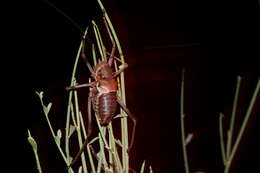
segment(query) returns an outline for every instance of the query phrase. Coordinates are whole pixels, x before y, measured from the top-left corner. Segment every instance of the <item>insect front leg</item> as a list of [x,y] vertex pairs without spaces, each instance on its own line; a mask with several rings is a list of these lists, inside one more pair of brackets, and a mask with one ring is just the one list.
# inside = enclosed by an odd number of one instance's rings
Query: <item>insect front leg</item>
[[134,139],[135,137],[135,133],[137,121],[135,116],[133,116],[133,115],[126,106],[117,95],[117,101],[121,108],[127,113],[128,117],[132,120],[133,124],[133,128],[131,138],[130,144],[128,150],[129,151],[130,151],[133,145]]
[[81,52],[81,56],[85,62],[87,67],[88,67],[88,68],[90,72],[92,77],[94,77],[96,74],[89,62],[88,63],[87,57],[85,53],[85,46],[86,42],[85,41],[85,37],[83,37],[82,40],[82,48],[80,54]]
[[103,19],[103,20],[107,31],[112,44],[112,48],[109,59],[108,58],[108,62],[109,66],[111,66],[113,62],[115,50],[116,50],[115,43],[114,39],[113,41],[113,36],[112,35],[107,22],[104,16]]
[[67,91],[72,90],[73,90],[85,87],[94,87],[96,85],[96,81],[88,83],[72,86],[66,87],[66,89]]
[[123,64],[119,66],[119,70],[114,73],[113,76],[114,77],[116,77],[128,67],[128,64],[127,63],[123,63]]

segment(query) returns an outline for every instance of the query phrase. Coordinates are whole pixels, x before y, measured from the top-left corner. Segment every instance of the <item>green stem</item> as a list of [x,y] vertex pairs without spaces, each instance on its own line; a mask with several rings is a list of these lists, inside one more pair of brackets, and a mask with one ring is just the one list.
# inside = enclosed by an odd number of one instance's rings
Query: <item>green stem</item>
[[96,173],[95,165],[92,157],[92,153],[91,153],[89,145],[87,145],[87,151],[89,156],[89,160],[92,172],[92,173]]
[[98,65],[97,64],[97,60],[95,51],[95,47],[93,43],[92,46],[92,54],[94,66]]
[[95,22],[96,21],[92,21],[93,27],[94,32],[98,47],[101,57],[102,61],[106,60],[106,54],[104,48],[105,50],[104,46],[100,33],[98,27]]
[[227,151],[226,155],[227,159],[229,157],[232,144],[233,131],[235,119],[236,109],[237,111],[237,106],[239,91],[241,81],[241,77],[239,75],[237,78],[237,82],[235,96],[233,104],[232,114],[231,117],[230,126],[228,132],[227,147]]
[[99,121],[96,115],[95,114],[97,124],[99,129],[100,138],[103,142],[106,148],[109,149],[109,146],[107,141],[105,137],[105,134],[102,129],[104,127],[101,126]]
[[99,0],[97,0],[101,9],[103,12],[103,14],[107,22],[112,34],[119,52],[120,58],[124,64],[124,59],[122,49],[118,38],[113,26],[111,21],[101,1]]
[[[74,97],[76,116],[76,120],[77,124],[76,129],[78,137],[79,148],[81,149],[83,144],[82,141],[81,127],[80,118],[79,104],[78,103],[77,91],[72,92],[74,93]],[[83,168],[84,173],[85,173],[89,172],[87,170],[86,161],[84,153],[84,151],[81,155],[81,160]]]
[[228,173],[229,170],[231,165],[236,152],[239,144],[240,144],[241,139],[244,133],[246,126],[251,114],[253,107],[259,91],[260,87],[260,79],[259,77],[257,85],[254,92],[250,103],[245,116],[244,120],[240,129],[238,135],[234,144],[234,147],[232,148],[230,156],[227,162],[226,168],[225,169],[225,173]]
[[42,171],[39,158],[37,150],[38,150],[37,144],[33,137],[32,137],[30,132],[28,129],[28,142],[31,144],[34,154],[37,168],[39,173],[42,173]]
[[[102,160],[102,163],[104,167],[104,169],[107,169],[107,164],[108,166],[105,153],[104,146],[106,147],[109,145],[105,144],[104,145],[104,141],[107,141],[103,139],[100,138],[103,138],[106,134],[106,127],[101,127],[99,135],[99,144],[100,148],[99,155],[100,153],[99,157],[100,155],[100,160]],[[103,137],[102,136],[103,134]]]
[[[72,92],[70,92],[69,95],[67,111],[66,120],[65,137],[65,151],[67,156],[67,160],[71,159],[70,158],[69,145],[69,139],[70,123],[70,119],[71,111],[70,113],[71,107],[70,109],[72,102]],[[75,80],[75,76],[80,55],[81,54],[81,50],[83,45],[83,43],[81,42],[77,53],[73,69],[71,79],[70,85],[72,85],[74,80]],[[86,36],[88,31],[88,27],[87,27],[84,33],[84,39]]]
[[[88,156],[91,168],[92,173],[96,173],[96,172],[93,159],[92,157],[92,153],[91,153],[89,144],[85,147],[87,147]],[[84,139],[85,141],[87,137],[88,137],[86,131],[85,124],[84,126],[84,121],[82,115],[82,114],[83,113],[79,112],[80,123]]]
[[39,159],[37,152],[37,151],[34,150],[34,153],[36,161],[37,168],[39,172],[40,173],[42,173],[42,171]]
[[223,120],[224,114],[222,113],[220,113],[219,120],[219,127],[220,141],[221,151],[223,164],[226,165],[226,160],[225,147],[224,142],[225,144],[223,134]]
[[[55,133],[54,132],[53,128],[48,117],[48,113],[51,107],[51,103],[49,103],[47,107],[44,104],[42,98],[43,100],[43,92],[40,93],[36,92],[38,95],[40,99],[41,104],[44,111],[44,114],[48,124],[50,130],[56,145],[59,151],[67,166],[69,165],[69,162],[60,146],[61,145],[57,142]],[[70,167],[68,171],[71,173],[73,173],[73,171]]]
[[110,147],[111,149],[109,153],[110,153],[111,157],[110,163],[114,163],[114,166],[116,170],[115,172],[122,172],[122,165],[120,161],[118,153],[116,148],[115,139],[113,134],[113,130],[111,122],[108,127],[110,143]]
[[180,107],[181,105],[180,112],[181,128],[182,140],[182,144],[183,154],[185,170],[186,173],[189,173],[189,169],[187,153],[185,141],[186,136],[185,133],[184,120],[185,116],[184,111],[184,72],[185,72],[183,69],[182,73],[181,90],[181,94],[180,103],[181,101]]

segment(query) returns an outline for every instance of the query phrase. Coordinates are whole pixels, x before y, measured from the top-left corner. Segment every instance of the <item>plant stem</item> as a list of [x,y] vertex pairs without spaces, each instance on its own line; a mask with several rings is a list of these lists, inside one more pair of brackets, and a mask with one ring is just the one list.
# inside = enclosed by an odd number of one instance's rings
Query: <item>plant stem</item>
[[231,151],[231,153],[226,165],[225,172],[226,173],[228,173],[229,170],[233,160],[235,154],[237,150],[239,144],[243,135],[248,121],[250,116],[256,99],[260,88],[260,79],[259,77],[257,85],[254,92],[248,108],[244,119],[241,127],[238,134],[236,141],[235,140],[234,146]]
[[[44,104],[42,98],[43,100],[43,92],[40,93],[36,92],[40,99],[41,104],[44,111],[44,114],[46,119],[52,135],[56,145],[59,151],[67,166],[69,165],[69,161],[66,157],[62,149],[61,148],[60,144],[57,142],[55,133],[54,132],[53,128],[48,117],[48,112],[49,112],[51,107],[51,103],[49,103],[47,107]],[[68,171],[71,173],[73,173],[73,171],[70,167]]]
[[219,127],[220,141],[221,151],[223,164],[226,165],[226,160],[225,147],[224,142],[225,144],[223,134],[223,120],[224,114],[222,113],[220,113],[219,120]]
[[97,64],[97,60],[95,51],[95,47],[93,43],[92,46],[92,54],[94,66],[98,65]]
[[39,173],[42,173],[42,171],[39,158],[37,150],[38,150],[36,141],[34,139],[31,135],[30,131],[28,129],[28,141],[31,145],[33,150],[36,162],[36,165]]
[[96,21],[92,21],[93,28],[95,35],[95,36],[97,43],[99,51],[99,52],[101,56],[102,61],[106,60],[106,56],[105,49],[100,33],[98,27],[95,22]]
[[[70,92],[69,94],[68,103],[66,119],[65,137],[65,151],[67,156],[67,160],[71,159],[70,158],[69,145],[69,139],[70,123],[71,108],[72,100],[72,94],[74,93]],[[70,85],[72,85],[75,79],[75,76],[78,63],[81,52],[81,51],[83,44],[82,42],[81,42],[77,53],[73,69],[71,79]],[[84,39],[86,36],[88,31],[88,27],[87,27],[84,33]]]
[[237,78],[237,82],[235,95],[233,105],[232,113],[231,117],[230,126],[228,131],[227,148],[226,158],[228,158],[230,154],[230,151],[232,144],[233,130],[234,126],[235,118],[237,107],[238,98],[240,85],[241,81],[241,77],[239,75]]
[[186,136],[185,133],[184,120],[185,116],[184,111],[184,72],[185,72],[183,69],[182,73],[181,90],[180,107],[181,105],[180,112],[181,128],[182,140],[182,144],[183,154],[185,170],[186,173],[189,173],[189,169],[187,153],[185,141]]
[[[79,106],[78,102],[77,91],[73,91],[74,95],[75,103],[76,119],[77,124],[76,129],[78,137],[79,148],[81,149],[83,144],[82,141],[81,129],[80,116]],[[86,160],[84,153],[84,151],[81,155],[81,160],[83,168],[84,173],[85,173],[89,172],[87,171]]]

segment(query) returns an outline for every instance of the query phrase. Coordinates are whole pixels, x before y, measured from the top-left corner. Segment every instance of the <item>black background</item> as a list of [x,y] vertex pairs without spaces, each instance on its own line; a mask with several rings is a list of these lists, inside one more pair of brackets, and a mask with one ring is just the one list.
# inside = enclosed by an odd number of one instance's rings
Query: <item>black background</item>
[[[112,0],[103,2],[119,37],[129,67],[126,71],[126,83],[127,105],[138,118],[138,124],[137,135],[134,147],[130,154],[132,168],[139,170],[143,160],[147,160],[147,165],[152,165],[154,172],[184,172],[180,139],[179,106],[181,70],[185,67],[185,94],[186,132],[195,134],[195,138],[188,147],[189,160],[191,172],[200,171],[209,173],[222,172],[222,167],[218,133],[218,122],[219,112],[224,112],[225,116],[224,122],[227,126],[232,106],[237,74],[242,76],[241,93],[239,100],[236,133],[244,115],[259,76],[259,5],[257,1],[218,1],[210,2],[181,0],[167,1],[156,1],[136,0],[127,1]],[[23,2],[10,4],[8,10],[3,15],[3,37],[7,38],[4,44],[7,48],[3,63],[2,75],[4,102],[8,111],[3,114],[3,123],[4,127],[3,142],[10,146],[7,162],[11,172],[36,172],[33,153],[27,141],[27,129],[30,129],[33,136],[39,142],[39,154],[44,172],[64,172],[64,164],[53,142],[46,122],[41,111],[35,91],[45,91],[46,102],[54,102],[52,119],[58,128],[63,128],[67,94],[64,89],[69,83],[75,57],[80,40],[81,32],[64,17],[43,1],[33,2]],[[259,97],[232,167],[232,172],[259,172],[259,124]],[[84,29],[91,21],[99,18],[101,13],[96,2],[93,1],[51,1],[62,10]]]

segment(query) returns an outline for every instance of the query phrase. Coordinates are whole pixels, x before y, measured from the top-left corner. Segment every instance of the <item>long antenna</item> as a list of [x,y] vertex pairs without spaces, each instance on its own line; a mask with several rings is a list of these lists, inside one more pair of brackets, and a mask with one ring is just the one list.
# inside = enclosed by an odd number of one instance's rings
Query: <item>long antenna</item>
[[80,26],[79,25],[79,24],[74,21],[71,17],[66,14],[60,9],[54,5],[54,4],[47,0],[41,0],[43,1],[54,9],[63,16],[71,22],[81,33],[81,35],[84,35],[84,33]]
[[94,74],[92,73],[94,73],[92,68],[87,60],[86,56],[84,52],[85,48],[85,43],[86,45],[85,41],[90,42],[88,43],[92,44],[92,42],[89,38],[85,38],[83,30],[81,28],[73,19],[60,9],[54,5],[54,4],[47,0],[41,0],[43,1],[54,9],[64,17],[68,20],[79,30],[81,34],[81,38],[83,42],[83,47],[81,52],[81,56],[85,62],[92,75]]

